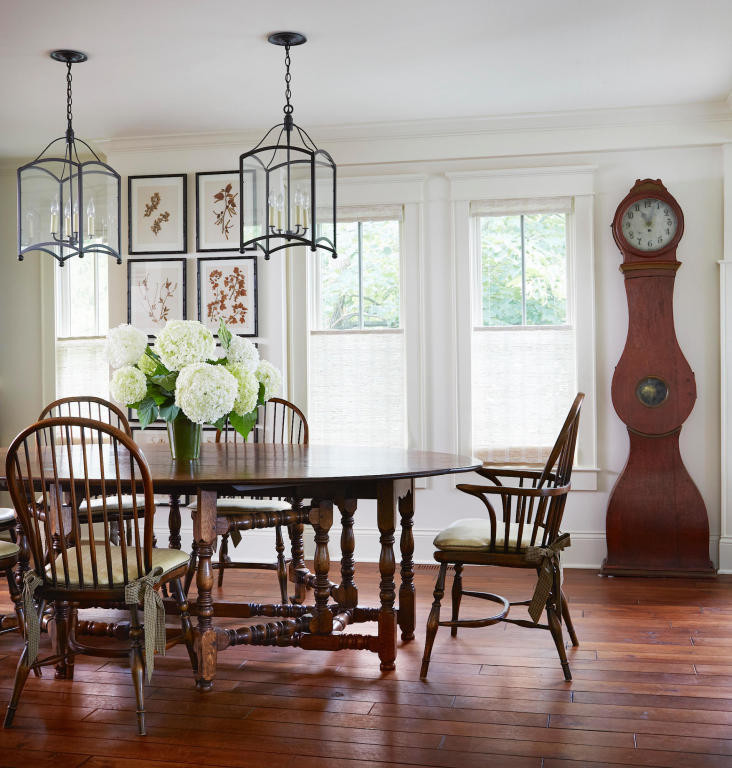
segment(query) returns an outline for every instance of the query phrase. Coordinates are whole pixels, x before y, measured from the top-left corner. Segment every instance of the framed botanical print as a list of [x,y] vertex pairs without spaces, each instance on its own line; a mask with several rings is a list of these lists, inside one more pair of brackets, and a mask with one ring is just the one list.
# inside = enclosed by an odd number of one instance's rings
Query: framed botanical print
[[130,254],[187,253],[187,178],[185,174],[170,175],[134,176],[128,177],[128,249]]
[[257,336],[257,256],[237,256],[235,257],[203,257],[198,259],[198,319],[216,333],[221,318],[232,332],[242,336]]
[[253,214],[255,196],[253,171],[244,171],[249,177],[244,186],[246,197],[244,201],[240,200],[239,172],[235,170],[218,172],[196,172],[196,252],[223,251],[239,251],[242,206],[248,207]]
[[169,320],[186,318],[186,258],[160,258],[158,259],[128,259],[128,322],[150,336],[156,336]]

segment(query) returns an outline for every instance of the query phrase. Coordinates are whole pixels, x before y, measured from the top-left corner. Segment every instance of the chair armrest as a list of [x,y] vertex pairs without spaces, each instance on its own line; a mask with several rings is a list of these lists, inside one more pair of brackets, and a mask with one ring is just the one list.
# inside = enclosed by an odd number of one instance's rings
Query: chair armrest
[[536,497],[548,497],[566,495],[571,488],[570,483],[564,486],[554,487],[532,488],[525,488],[513,486],[487,486],[467,484],[458,484],[456,487],[461,491],[476,496],[480,496],[484,494],[495,494],[503,496]]

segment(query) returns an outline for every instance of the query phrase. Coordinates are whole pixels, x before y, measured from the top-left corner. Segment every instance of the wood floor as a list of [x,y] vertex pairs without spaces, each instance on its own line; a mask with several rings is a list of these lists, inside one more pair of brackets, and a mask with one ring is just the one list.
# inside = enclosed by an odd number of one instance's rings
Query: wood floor
[[[380,675],[376,656],[365,652],[317,653],[291,649],[237,647],[222,653],[215,691],[204,695],[195,691],[185,653],[178,648],[156,661],[153,682],[146,689],[147,737],[136,735],[133,691],[125,665],[79,657],[74,682],[30,678],[12,729],[0,732],[0,765],[107,768],[168,768],[191,765],[305,768],[364,768],[370,766],[609,768],[615,766],[732,767],[732,578],[724,577],[711,581],[604,579],[589,571],[566,571],[566,587],[581,646],[569,652],[575,681],[565,684],[549,633],[504,625],[462,631],[454,640],[444,628],[438,633],[427,683],[418,679],[424,628],[436,569],[421,566],[417,573],[419,635],[416,642],[399,647],[396,672]],[[530,574],[466,568],[466,588],[490,589],[516,600],[528,596]],[[229,572],[224,589],[226,596],[265,602],[277,597],[274,573]],[[0,698],[8,699],[19,643],[16,634],[0,636]],[[356,570],[363,603],[375,604],[378,591],[375,565]],[[468,597],[462,615],[480,615],[485,603],[471,613]]]

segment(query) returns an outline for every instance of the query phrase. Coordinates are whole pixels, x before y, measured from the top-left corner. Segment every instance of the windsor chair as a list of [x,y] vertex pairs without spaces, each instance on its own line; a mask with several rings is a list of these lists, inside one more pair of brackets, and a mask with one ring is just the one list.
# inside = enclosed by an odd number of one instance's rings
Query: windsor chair
[[[226,518],[229,524],[228,530],[222,537],[218,560],[212,567],[218,571],[218,586],[222,587],[225,569],[233,568],[276,570],[283,604],[289,602],[287,583],[287,568],[289,563],[293,562],[293,575],[306,572],[303,548],[303,524],[288,525],[288,533],[291,544],[291,558],[286,558],[281,521],[282,514],[300,506],[300,499],[260,498],[226,496],[217,498],[217,514]],[[257,443],[286,444],[307,444],[309,436],[307,420],[301,410],[291,402],[274,396],[258,409],[258,419],[247,441]],[[241,537],[240,531],[275,527],[276,562],[234,562],[229,555],[229,538],[236,545]],[[243,439],[228,423],[217,433],[216,442],[242,443]],[[296,602],[304,598],[304,584],[296,580]],[[194,546],[187,584],[191,581],[196,565],[196,552]],[[196,501],[189,506],[191,510],[196,510]]]
[[[188,555],[177,550],[153,548],[154,494],[150,471],[142,452],[127,433],[109,424],[78,417],[49,417],[24,429],[8,448],[5,467],[7,484],[24,537],[28,542],[31,568],[24,575],[23,600],[26,638],[16,671],[14,686],[5,719],[5,728],[12,723],[29,671],[56,664],[56,676],[73,680],[75,654],[129,658],[137,705],[138,731],[145,734],[143,683],[145,667],[150,678],[156,649],[160,653],[179,639],[165,637],[164,615],[159,614],[156,594],[157,586],[170,583],[180,615],[182,635],[195,670],[196,664],[188,607],[180,579],[186,574]],[[89,608],[128,608],[130,615],[130,646],[128,650],[80,643],[76,635],[78,609]],[[33,600],[53,605],[56,625],[54,654],[38,659],[39,620]],[[132,533],[130,544],[123,536],[118,544],[112,543],[112,524],[128,520]],[[102,498],[99,521],[79,511],[83,500],[89,509],[94,492]],[[139,614],[140,603],[144,604],[147,624],[143,627]],[[132,497],[130,512],[125,511],[124,495]]]
[[[566,681],[572,679],[564,645],[561,623],[564,619],[573,647],[579,644],[572,622],[566,598],[561,589],[560,551],[570,544],[568,534],[560,535],[560,528],[570,485],[583,393],[578,393],[571,407],[543,470],[483,467],[476,472],[492,482],[493,486],[458,484],[457,489],[479,499],[485,507],[489,518],[458,519],[436,536],[434,557],[440,564],[434,592],[434,601],[428,619],[425,646],[420,676],[427,677],[431,653],[438,628],[449,626],[454,638],[459,627],[483,627],[503,621],[521,626],[549,630],[555,643]],[[463,590],[462,571],[466,565],[488,565],[535,569],[537,573],[537,587],[531,600],[510,602],[500,595]],[[499,612],[485,619],[459,619],[460,599],[465,595],[500,604]],[[455,567],[452,591],[452,616],[450,621],[440,621],[441,602],[444,595],[448,565]],[[528,606],[531,620],[507,618],[511,606]],[[538,620],[545,609],[547,624],[539,624]]]

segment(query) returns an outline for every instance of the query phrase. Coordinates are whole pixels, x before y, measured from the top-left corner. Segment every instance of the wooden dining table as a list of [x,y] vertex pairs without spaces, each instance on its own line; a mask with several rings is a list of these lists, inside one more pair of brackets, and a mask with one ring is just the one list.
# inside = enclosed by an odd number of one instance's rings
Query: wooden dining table
[[[378,654],[382,671],[395,669],[398,627],[403,641],[413,640],[416,622],[413,575],[415,479],[471,471],[481,466],[474,458],[452,454],[387,448],[249,443],[204,443],[197,461],[174,461],[167,445],[147,445],[144,450],[156,493],[170,494],[173,500],[184,494],[197,495],[197,508],[193,513],[193,543],[198,559],[196,573],[197,597],[190,610],[196,616],[195,641],[197,659],[196,684],[202,690],[210,690],[214,684],[218,652],[241,644],[291,646],[315,650],[364,649]],[[292,525],[312,524],[315,536],[314,573],[309,572],[301,555],[292,563],[291,578],[313,588],[313,604],[258,604],[214,600],[212,557],[218,536],[228,531],[230,520],[217,515],[217,495],[232,494],[278,496],[294,499]],[[355,519],[358,499],[375,499],[380,542],[378,607],[361,606],[354,577]],[[334,506],[339,511],[341,524],[340,581],[330,580],[329,534],[333,521]],[[265,624],[230,629],[214,625],[213,617],[248,618],[261,616],[273,619]],[[180,546],[180,517],[175,500],[170,517],[172,546]],[[394,550],[397,515],[400,522],[400,583],[397,597],[395,581],[396,561]],[[377,622],[377,634],[363,634],[344,631],[350,624]],[[0,489],[5,489],[5,449],[0,449]],[[165,608],[177,612],[173,602]],[[104,633],[114,636],[114,629],[107,629]],[[299,500],[311,500],[302,506]]]

